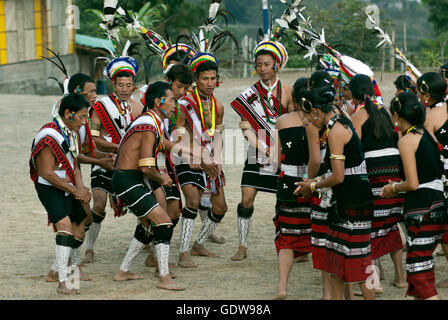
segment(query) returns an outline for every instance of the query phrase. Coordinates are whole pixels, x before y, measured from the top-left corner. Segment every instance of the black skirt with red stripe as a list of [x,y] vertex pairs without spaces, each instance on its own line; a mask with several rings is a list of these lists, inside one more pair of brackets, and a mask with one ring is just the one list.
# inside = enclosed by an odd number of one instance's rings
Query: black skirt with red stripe
[[277,253],[282,249],[290,249],[294,251],[294,257],[299,257],[307,254],[311,252],[311,213],[310,198],[304,199],[293,194],[296,187],[295,182],[302,181],[302,178],[289,176],[280,174],[278,181],[276,212],[274,219],[273,219],[276,231],[275,242]]
[[311,229],[312,227],[311,237],[313,269],[324,270],[325,243],[327,238],[328,232],[328,208],[323,208],[319,206],[320,200],[317,193],[315,193],[312,198],[311,203]]
[[413,296],[422,299],[426,299],[438,294],[435,285],[434,264],[433,253],[437,245],[447,233],[448,227],[448,222],[447,207],[441,205],[435,209],[429,211],[423,215],[407,217],[406,221],[407,233],[407,254],[406,258],[407,280],[408,284],[407,295]]
[[367,171],[374,198],[374,209],[372,223],[372,237],[371,241],[372,259],[376,259],[389,253],[403,248],[402,241],[398,227],[398,223],[402,218],[402,213],[404,202],[404,197],[400,196],[395,198],[383,198],[379,195],[382,187],[388,184],[388,181],[400,181],[399,170],[400,155],[391,155],[374,158],[366,158]]
[[328,228],[328,235],[326,241],[326,248],[323,260],[323,270],[335,276],[339,279],[345,282],[363,282],[371,275],[371,271],[369,267],[371,264],[371,247],[370,243],[371,235],[371,221],[346,221],[330,222]]

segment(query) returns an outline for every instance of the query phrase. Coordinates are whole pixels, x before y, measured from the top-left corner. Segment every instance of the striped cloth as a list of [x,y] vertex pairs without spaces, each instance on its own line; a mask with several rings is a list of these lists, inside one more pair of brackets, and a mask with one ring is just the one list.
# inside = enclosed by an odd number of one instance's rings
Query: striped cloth
[[302,178],[285,175],[279,178],[278,185],[276,209],[276,214],[273,220],[276,229],[275,242],[277,253],[282,249],[290,249],[294,251],[294,258],[307,254],[311,252],[311,215],[310,198],[306,199],[292,195],[296,187],[294,183],[298,181],[302,181]]
[[328,231],[328,208],[323,208],[319,206],[320,199],[319,199],[316,194],[312,197],[311,204],[311,230],[312,228],[311,236],[312,254],[313,268],[316,269],[323,270],[324,268],[325,245],[327,237]]
[[423,299],[429,298],[438,294],[435,285],[434,264],[433,253],[436,247],[448,229],[446,222],[446,217],[444,222],[438,223],[429,217],[431,213],[427,213],[422,222],[418,225],[407,225],[407,254],[406,258],[407,280],[408,284],[407,295]]
[[370,243],[371,235],[371,221],[350,222],[344,221],[335,223],[330,223],[328,227],[328,235],[325,244],[326,249],[323,261],[324,265],[323,271],[334,275],[339,279],[345,282],[364,282],[370,275],[368,267],[371,265],[371,247]]
[[399,167],[400,155],[395,155],[372,157],[366,158],[367,171],[374,198],[374,209],[372,223],[371,245],[372,249],[372,259],[376,259],[389,253],[403,248],[402,241],[398,227],[398,222],[401,220],[404,202],[404,197],[400,196],[395,198],[384,198],[380,197],[380,193],[383,186],[388,184],[388,180],[395,181],[400,181],[399,172]]

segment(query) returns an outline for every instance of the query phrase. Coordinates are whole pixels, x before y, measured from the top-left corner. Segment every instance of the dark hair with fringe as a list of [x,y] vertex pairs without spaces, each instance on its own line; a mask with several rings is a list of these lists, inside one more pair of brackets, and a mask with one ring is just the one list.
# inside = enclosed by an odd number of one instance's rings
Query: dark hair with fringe
[[393,126],[387,117],[381,112],[376,104],[372,102],[372,98],[375,94],[373,84],[370,78],[367,75],[359,74],[351,78],[348,86],[350,90],[353,97],[365,103],[365,108],[369,116],[372,120],[374,124],[374,135],[377,140],[389,139],[393,137],[394,133]]
[[218,65],[215,63],[211,61],[206,61],[198,66],[195,71],[195,77],[198,78],[201,72],[213,70],[215,70],[218,78]]
[[415,94],[411,93],[402,93],[393,98],[390,104],[390,109],[391,113],[396,115],[404,119],[412,125],[419,129],[423,129],[426,117],[426,109]]
[[171,90],[171,88],[169,84],[163,81],[158,81],[149,85],[145,93],[145,105],[143,109],[142,113],[146,112],[149,109],[153,109],[154,107],[154,102],[156,98],[161,98],[165,96],[167,90]]
[[95,81],[89,76],[85,74],[81,73],[74,74],[76,75],[71,76],[68,85],[68,92],[71,93],[75,93],[75,91],[78,87],[82,92],[84,89],[84,87],[86,83],[95,83]]
[[435,100],[435,103],[438,103],[444,100],[446,96],[447,82],[443,76],[439,73],[433,72],[427,72],[420,77],[417,81],[417,87],[420,92],[424,94],[429,93],[431,97]]
[[136,80],[134,76],[130,73],[125,71],[121,71],[119,72],[114,76],[113,81],[115,85],[116,83],[116,79],[120,77],[121,78],[125,77],[126,78],[132,78],[132,79],[135,84],[135,80]]
[[177,64],[171,67],[166,75],[166,77],[169,81],[173,81],[177,80],[186,85],[190,85],[195,81],[195,77],[193,73],[188,66],[187,66],[183,64]]
[[58,113],[62,118],[64,115],[66,110],[77,113],[79,111],[85,108],[89,108],[91,106],[90,105],[86,98],[82,94],[78,93],[72,93],[67,95],[62,99],[59,108]]
[[267,55],[271,56],[274,62],[274,64],[277,63],[277,59],[272,52],[271,52],[267,50],[261,50],[257,52],[254,58],[255,58],[255,62],[259,56],[263,55]]

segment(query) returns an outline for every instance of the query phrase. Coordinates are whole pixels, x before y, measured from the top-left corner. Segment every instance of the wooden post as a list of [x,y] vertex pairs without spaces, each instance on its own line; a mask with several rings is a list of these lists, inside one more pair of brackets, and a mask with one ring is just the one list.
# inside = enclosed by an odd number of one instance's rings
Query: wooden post
[[235,77],[234,71],[235,72],[234,68],[235,62],[235,52],[234,54],[235,48],[235,44],[232,40],[232,50],[231,65],[231,69],[232,77]]
[[[390,54],[391,52],[390,59],[390,71],[394,71],[395,69],[395,60],[394,49],[392,48],[390,48]],[[395,32],[393,29],[392,34],[392,39],[391,39],[394,44],[395,42]]]
[[246,78],[247,76],[247,70],[248,72],[247,65],[248,57],[249,53],[248,48],[248,37],[246,34],[243,38],[242,44],[243,54],[244,65],[243,68],[243,78]]
[[403,29],[404,45],[404,52],[403,52],[405,56],[407,53],[407,27],[406,22],[404,22]]

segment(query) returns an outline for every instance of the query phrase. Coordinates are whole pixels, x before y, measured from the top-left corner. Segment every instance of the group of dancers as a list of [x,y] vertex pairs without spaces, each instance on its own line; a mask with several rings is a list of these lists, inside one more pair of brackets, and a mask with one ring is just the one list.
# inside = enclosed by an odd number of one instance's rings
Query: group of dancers
[[[396,80],[397,93],[388,106],[384,103],[372,70],[362,62],[331,49],[318,56],[319,68],[308,78],[298,78],[291,87],[282,82],[278,75],[288,61],[288,53],[280,41],[278,29],[270,38],[262,40],[253,51],[255,70],[260,78],[230,103],[241,119],[239,126],[249,146],[241,180],[241,200],[236,209],[239,245],[232,261],[242,261],[247,257],[249,232],[255,210],[254,203],[258,191],[276,194],[274,222],[279,278],[276,299],[286,299],[288,278],[294,262],[311,254],[313,268],[322,271],[322,299],[352,299],[355,289],[352,284],[358,282],[364,299],[372,299],[383,290],[375,280],[378,258],[390,253],[395,269],[395,286],[407,289],[407,294],[418,299],[437,299],[433,253],[439,242],[448,258],[448,219],[445,174],[448,164],[447,67],[415,77],[414,68]],[[144,264],[156,267],[157,287],[168,290],[186,290],[171,271],[168,261],[173,230],[179,222],[180,231],[179,266],[185,268],[198,267],[191,255],[218,256],[205,247],[206,239],[223,244],[224,239],[215,231],[228,210],[224,191],[225,181],[221,159],[225,107],[213,94],[219,83],[218,61],[214,53],[223,43],[228,31],[215,32],[215,22],[220,1],[212,1],[207,22],[189,43],[170,43],[153,31],[145,28],[114,1],[105,0],[103,25],[117,48],[104,71],[110,80],[114,91],[97,101],[94,79],[82,74],[68,75],[62,84],[64,95],[53,108],[53,121],[43,126],[33,140],[29,171],[39,197],[56,232],[56,257],[46,280],[58,282],[57,293],[78,294],[80,289],[68,286],[67,271],[69,264],[80,269],[81,280],[90,280],[81,265],[94,262],[94,245],[99,235],[108,199],[113,205],[115,216],[121,216],[129,211],[138,218],[135,232],[114,280],[118,281],[142,279],[130,270],[133,260],[145,247],[150,250]],[[113,30],[118,15],[144,37],[151,51],[160,56],[165,79],[141,87],[141,100],[134,100],[139,62],[128,55],[129,43],[119,52],[119,40]],[[330,48],[321,37],[300,38],[301,1],[297,1],[283,13],[279,26],[298,32],[301,47],[312,48],[307,42],[320,41],[319,45]],[[80,162],[91,165],[91,185],[88,189],[82,181]],[[406,280],[402,270],[403,243],[400,234],[400,224],[404,225],[406,237]],[[196,240],[190,244],[198,212],[203,220]],[[80,253],[84,238],[86,243],[85,258],[81,260]],[[447,280],[439,285],[447,287]]]

